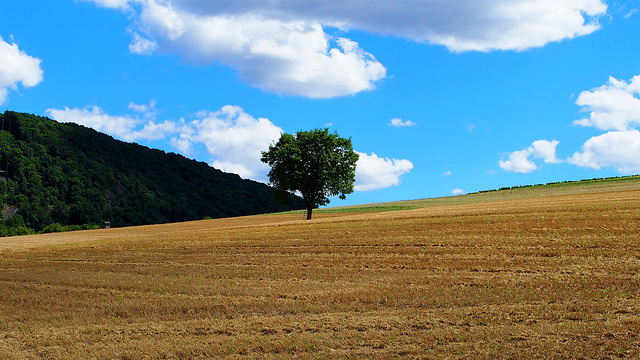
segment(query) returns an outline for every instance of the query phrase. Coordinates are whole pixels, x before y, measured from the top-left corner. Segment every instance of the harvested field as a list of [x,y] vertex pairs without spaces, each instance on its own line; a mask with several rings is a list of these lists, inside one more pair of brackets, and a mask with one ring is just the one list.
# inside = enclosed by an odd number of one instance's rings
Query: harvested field
[[439,204],[410,210],[366,213],[317,213],[313,221],[304,221],[299,214],[268,215],[220,220],[0,239],[0,340],[0,358],[6,359],[301,358],[375,358],[566,359],[639,358],[640,354],[640,183],[631,187],[557,193],[497,201],[472,201],[455,205]]

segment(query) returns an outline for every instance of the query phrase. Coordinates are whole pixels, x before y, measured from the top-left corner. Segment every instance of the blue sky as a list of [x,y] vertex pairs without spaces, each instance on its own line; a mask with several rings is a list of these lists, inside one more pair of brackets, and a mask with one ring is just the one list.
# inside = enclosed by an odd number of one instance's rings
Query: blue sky
[[640,173],[640,0],[500,0],[464,1],[424,0],[311,0],[307,1],[161,0],[3,0],[0,4],[0,109],[32,113],[64,122],[76,122],[127,141],[181,154],[265,183],[268,167],[259,161],[260,153],[282,133],[325,127],[353,140],[354,149],[361,154],[357,169],[356,191],[344,201],[333,199],[332,206],[445,196],[510,186]]

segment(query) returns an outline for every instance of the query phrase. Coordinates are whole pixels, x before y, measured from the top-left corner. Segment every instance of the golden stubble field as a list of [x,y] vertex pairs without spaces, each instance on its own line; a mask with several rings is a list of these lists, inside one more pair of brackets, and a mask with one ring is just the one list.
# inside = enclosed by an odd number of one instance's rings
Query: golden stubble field
[[230,358],[304,359],[417,358],[521,359],[532,358],[565,359],[640,358],[640,184],[627,188],[538,197],[454,205],[441,205],[405,211],[366,213],[317,213],[313,221],[304,221],[301,214],[270,215],[175,224],[0,239],[0,359],[181,359]]

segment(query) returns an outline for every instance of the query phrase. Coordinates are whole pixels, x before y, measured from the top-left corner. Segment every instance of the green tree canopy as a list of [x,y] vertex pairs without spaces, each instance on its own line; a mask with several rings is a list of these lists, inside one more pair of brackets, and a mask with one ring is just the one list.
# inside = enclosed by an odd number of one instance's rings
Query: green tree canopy
[[359,155],[353,151],[351,140],[340,137],[337,132],[330,134],[327,128],[308,131],[299,131],[294,135],[283,133],[277,143],[271,145],[268,151],[262,152],[261,160],[272,167],[268,175],[271,184],[279,191],[293,194],[298,190],[302,196],[307,212],[307,219],[311,219],[313,209],[329,203],[329,197],[339,195],[339,199],[345,199],[346,195],[352,193],[354,189],[356,163]]
[[274,201],[274,189],[262,183],[241,179],[238,175],[225,173],[211,167],[206,163],[188,159],[183,156],[116,140],[95,130],[72,124],[62,124],[49,119],[28,114],[6,111],[0,114],[0,236],[22,235],[35,232],[64,230],[100,226],[107,220],[114,227],[227,217],[304,209],[302,199],[290,195],[284,204]]

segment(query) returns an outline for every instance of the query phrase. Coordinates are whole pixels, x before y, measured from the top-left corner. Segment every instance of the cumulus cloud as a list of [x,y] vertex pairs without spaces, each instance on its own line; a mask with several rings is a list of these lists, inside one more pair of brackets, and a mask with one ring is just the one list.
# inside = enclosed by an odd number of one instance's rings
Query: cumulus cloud
[[373,89],[378,81],[386,77],[386,69],[373,55],[348,38],[328,35],[324,28],[331,27],[346,31],[356,29],[378,34],[390,35],[443,46],[454,52],[472,51],[519,50],[543,46],[547,43],[589,34],[599,28],[598,17],[607,13],[607,6],[600,0],[487,0],[456,2],[445,1],[387,0],[314,0],[304,1],[278,0],[269,1],[257,0],[240,1],[232,0],[208,1],[192,0],[83,0],[96,2],[99,6],[123,10],[131,20],[130,33],[133,38],[129,47],[132,53],[151,55],[155,52],[176,54],[193,63],[205,64],[222,64],[235,68],[245,81],[268,92],[316,98],[327,98],[349,95]]
[[151,55],[157,50],[158,46],[156,42],[143,37],[139,33],[131,32],[133,39],[129,45],[129,51],[132,53],[142,55]]
[[355,191],[368,191],[380,189],[400,184],[400,177],[413,169],[413,165],[409,160],[403,159],[391,159],[378,157],[375,153],[369,154],[358,152],[359,158],[356,167],[356,174]]
[[558,163],[563,162],[556,158],[556,148],[560,141],[555,140],[551,141],[543,140],[539,140],[532,143],[532,145],[529,149],[532,151],[532,155],[536,158],[543,159],[545,163]]
[[283,130],[265,118],[256,119],[237,106],[228,105],[215,112],[203,111],[198,113],[193,121],[185,124],[187,128],[182,130],[178,137],[172,138],[172,143],[186,153],[195,144],[203,144],[213,159],[210,165],[227,172],[233,172],[243,177],[266,182],[266,175],[268,171],[268,166],[260,161],[262,151],[266,150],[272,142],[279,138]]
[[558,163],[562,161],[556,158],[556,148],[559,142],[555,140],[552,141],[542,140],[537,141],[533,142],[531,146],[525,149],[513,152],[509,154],[508,160],[503,160],[499,161],[499,166],[506,171],[521,173],[528,173],[537,169],[538,165],[530,159],[542,159],[546,163]]
[[629,83],[610,77],[608,83],[598,88],[591,90],[582,92],[577,99],[576,104],[582,107],[584,112],[589,112],[590,117],[585,119],[577,120],[573,124],[584,126],[592,126],[602,130],[627,130],[640,125],[640,75],[632,78]]
[[285,21],[296,19],[307,21],[316,21],[324,25],[357,29],[379,34],[389,35],[446,46],[452,51],[524,50],[528,48],[542,46],[548,43],[591,33],[599,28],[597,17],[606,13],[608,6],[601,0],[506,0],[451,1],[379,0],[310,0],[302,2],[287,0],[276,0],[272,1],[252,0],[240,2],[233,0],[206,2],[195,0],[173,0],[177,4],[191,12],[240,15],[250,12],[262,14],[270,18]]
[[129,0],[81,0],[79,1],[89,2],[93,2],[97,4],[99,6],[107,8],[122,9],[129,9]]
[[612,167],[622,174],[627,174],[640,173],[640,131],[636,130],[631,130],[627,131],[611,131],[601,135],[593,137],[586,142],[582,147],[582,152],[576,152],[573,156],[568,159],[568,162],[579,166],[597,169],[604,167]]
[[451,194],[454,195],[461,195],[465,193],[466,192],[462,189],[458,188],[454,188],[453,190],[452,188]]
[[443,31],[439,28],[435,29],[433,35],[429,37],[429,41],[447,46],[451,51],[458,52],[474,50],[481,51],[504,50],[516,50],[520,51],[530,48],[543,46],[548,43],[590,34],[600,28],[597,17],[605,14],[608,8],[601,0],[565,0],[561,1],[547,0],[519,0],[513,1],[487,0],[469,2],[459,10],[455,10],[449,16],[459,16],[449,28],[445,24],[443,28],[451,31]]
[[38,85],[43,79],[43,72],[40,66],[41,60],[37,58],[28,55],[19,49],[18,45],[14,43],[10,44],[6,42],[0,36],[0,106],[7,100],[9,90],[16,90],[19,82],[26,88]]
[[155,100],[151,100],[148,104],[136,104],[132,102],[129,103],[128,109],[132,110],[143,115],[146,118],[155,118],[157,113],[156,104],[157,104]]
[[[640,75],[634,77],[628,82],[610,77],[605,85],[581,93],[576,100],[576,104],[581,106],[582,110],[589,113],[589,117],[574,121],[575,125],[597,128],[608,132],[589,138],[583,145],[580,151],[576,152],[565,161],[574,165],[596,169],[611,167],[624,174],[640,173],[640,132],[637,128],[640,124]],[[507,171],[526,173],[537,169],[537,165],[530,159],[531,156],[543,158],[545,162],[564,162],[557,159],[555,155],[556,141],[550,142],[542,140],[533,143],[529,148],[511,153],[508,159],[499,162],[500,167]]]
[[640,132],[636,129],[640,124],[640,75],[634,77],[628,82],[610,77],[606,84],[598,88],[582,92],[576,102],[585,112],[589,112],[589,118],[573,121],[577,125],[594,127],[603,130],[610,130],[605,133],[591,138],[584,143],[581,152],[576,152],[569,158],[567,162],[580,166],[598,169],[605,167],[612,167],[622,174],[640,173]]
[[164,138],[166,133],[175,132],[176,128],[175,123],[168,121],[158,123],[154,122],[155,102],[152,101],[149,105],[142,105],[130,104],[129,108],[137,112],[143,113],[143,119],[136,116],[127,115],[113,116],[106,113],[99,107],[94,105],[90,105],[83,108],[48,109],[46,112],[49,116],[59,122],[66,123],[70,122],[89,127],[128,142],[144,140],[154,140]]
[[409,127],[417,125],[415,122],[409,120],[403,121],[404,120],[397,118],[393,118],[395,119],[392,119],[388,125],[388,126],[397,127]]
[[508,160],[500,160],[499,165],[503,170],[511,172],[528,173],[537,169],[537,165],[529,159],[530,153],[529,149],[522,150],[516,151],[509,154]]
[[[48,109],[47,114],[58,122],[71,122],[86,126],[126,141],[136,141],[168,139],[170,145],[186,156],[197,154],[202,148],[206,152],[210,165],[225,172],[235,173],[244,178],[267,182],[268,166],[260,161],[261,155],[273,142],[278,140],[283,130],[266,118],[255,118],[238,106],[228,105],[216,111],[203,110],[188,118],[182,118],[177,121],[166,120],[161,122],[156,119],[157,113],[156,102],[153,100],[147,104],[130,103],[128,107],[134,114],[114,116],[106,113],[98,106],[93,105],[81,108]],[[392,159],[378,157],[374,152],[370,155],[358,152],[360,157],[356,169],[356,178],[355,191],[368,191],[398,185],[401,175],[413,170],[413,164],[407,160]]]
[[193,119],[174,121],[167,120],[160,122],[156,120],[157,111],[155,100],[147,104],[130,103],[128,108],[136,114],[114,116],[106,113],[98,106],[89,106],[82,108],[48,109],[47,114],[59,122],[71,122],[86,126],[125,141],[141,141],[168,138],[171,145],[184,155],[190,156],[197,152],[196,148],[203,147],[208,155],[210,164],[214,167],[227,172],[235,173],[243,177],[265,182],[268,166],[260,161],[261,151],[267,149],[271,142],[278,139],[283,130],[265,118],[256,119],[237,106],[226,105],[217,111],[199,111]]
[[[222,11],[205,13],[190,11],[182,1],[130,0],[131,7],[125,10],[134,21],[129,30],[133,38],[129,46],[131,53],[150,55],[156,52],[176,54],[191,63],[205,65],[216,63],[233,67],[247,83],[272,93],[318,98],[328,98],[348,95],[374,89],[376,82],[386,77],[386,69],[369,53],[360,48],[357,43],[346,38],[329,36],[317,21],[286,20],[274,19],[253,11],[234,14]],[[117,1],[113,6],[122,5]],[[106,5],[102,0],[99,5]]]

